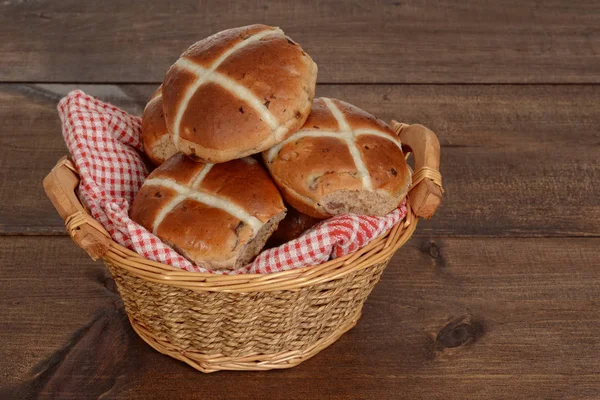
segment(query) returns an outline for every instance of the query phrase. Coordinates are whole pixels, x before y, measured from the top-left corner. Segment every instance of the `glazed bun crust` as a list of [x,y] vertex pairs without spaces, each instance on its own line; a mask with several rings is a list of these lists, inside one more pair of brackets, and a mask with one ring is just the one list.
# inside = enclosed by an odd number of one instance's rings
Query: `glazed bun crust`
[[177,152],[167,128],[163,112],[162,91],[162,84],[156,91],[145,107],[142,119],[142,140],[145,153],[152,163],[157,166],[161,164]]
[[218,163],[240,158],[263,151],[282,141],[302,126],[308,116],[314,96],[317,73],[316,65],[300,46],[285,35],[280,29],[264,25],[252,25],[227,30],[209,37],[191,46],[168,71],[162,90],[166,123],[178,150],[198,161]]
[[279,224],[278,228],[269,239],[267,243],[268,248],[279,246],[297,238],[322,220],[304,214],[293,208],[288,208],[288,211],[285,217]]
[[301,129],[284,141],[263,153],[265,163],[288,203],[301,212],[316,218],[326,218],[333,215],[349,213],[368,215],[384,215],[396,208],[406,195],[411,181],[411,171],[406,163],[399,139],[387,125],[370,114],[352,105],[338,100],[320,98],[314,100],[311,114]]
[[249,263],[258,253],[286,213],[281,196],[266,171],[251,157],[220,164],[207,164],[193,161],[179,152],[151,173],[136,196],[130,211],[130,217],[160,238],[196,265],[214,269],[233,269]]

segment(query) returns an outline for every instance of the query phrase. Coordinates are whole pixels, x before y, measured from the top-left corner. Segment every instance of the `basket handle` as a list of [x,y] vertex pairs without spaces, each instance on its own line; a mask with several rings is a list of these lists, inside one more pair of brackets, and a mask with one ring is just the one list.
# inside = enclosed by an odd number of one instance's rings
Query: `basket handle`
[[403,146],[413,153],[415,166],[415,171],[412,178],[412,186],[408,195],[411,206],[415,214],[419,217],[428,219],[432,217],[441,202],[443,190],[442,185],[442,178],[439,171],[440,157],[440,145],[436,134],[424,126],[418,124],[410,125],[398,122],[394,120],[391,124],[393,130],[398,134]]
[[94,261],[104,256],[109,249],[111,240],[109,234],[100,223],[93,219],[85,209],[76,195],[75,190],[78,185],[80,180],[74,165],[67,157],[62,157],[43,181],[43,186],[46,194],[58,212],[65,222],[67,231],[75,243],[86,252]]

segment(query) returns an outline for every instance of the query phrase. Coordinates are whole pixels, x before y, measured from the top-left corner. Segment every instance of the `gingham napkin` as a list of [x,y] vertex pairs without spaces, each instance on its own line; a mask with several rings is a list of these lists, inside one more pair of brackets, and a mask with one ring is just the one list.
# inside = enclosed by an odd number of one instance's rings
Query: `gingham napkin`
[[234,271],[212,271],[194,265],[165,244],[157,237],[128,217],[128,209],[148,173],[139,153],[142,149],[141,136],[141,118],[132,116],[118,108],[100,101],[79,90],[74,90],[58,103],[65,141],[80,174],[79,197],[89,209],[93,217],[102,224],[116,242],[133,250],[148,259],[161,262],[189,271],[229,274],[256,273],[270,273],[319,264],[331,259],[356,251],[381,235],[405,217],[407,211],[405,203],[385,217],[375,217],[351,215],[337,216],[321,222],[300,237],[279,247],[263,251],[251,264]]

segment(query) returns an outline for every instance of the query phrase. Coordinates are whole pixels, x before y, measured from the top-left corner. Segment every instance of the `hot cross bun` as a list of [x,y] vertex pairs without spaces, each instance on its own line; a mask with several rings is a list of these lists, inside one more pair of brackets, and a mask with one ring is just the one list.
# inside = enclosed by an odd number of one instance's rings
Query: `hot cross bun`
[[268,174],[258,162],[250,157],[219,164],[207,164],[193,161],[181,153],[177,153],[150,174],[136,196],[130,210],[130,217],[163,240],[181,254],[197,265],[213,269],[233,269],[247,264],[258,254],[285,214],[286,210],[280,194]]
[[384,122],[357,107],[342,101],[326,98],[314,99],[311,113],[301,129],[280,143],[263,153],[265,163],[287,202],[301,212],[317,218],[326,218],[333,215],[349,213],[368,215],[384,215],[396,208],[406,195],[411,183],[411,173],[404,156],[399,138]]
[[168,72],[162,90],[164,110],[168,129],[178,150],[198,161],[220,163],[258,153],[280,142],[301,127],[309,114],[315,91],[317,67],[309,55],[278,28],[262,25],[252,25],[223,31],[198,42],[185,51]]

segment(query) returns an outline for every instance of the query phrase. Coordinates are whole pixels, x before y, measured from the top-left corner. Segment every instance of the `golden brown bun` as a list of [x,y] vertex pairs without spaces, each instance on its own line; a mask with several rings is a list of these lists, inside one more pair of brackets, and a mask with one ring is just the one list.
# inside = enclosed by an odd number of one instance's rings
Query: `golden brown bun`
[[177,149],[198,161],[219,163],[261,152],[280,142],[301,127],[309,114],[315,90],[317,67],[310,57],[278,28],[262,25],[252,25],[223,31],[192,45],[168,71],[162,91],[167,125]]
[[161,85],[153,95],[145,107],[142,119],[142,139],[145,153],[153,164],[160,165],[178,151],[172,142],[170,135],[167,129],[163,111],[163,107]]
[[321,220],[302,213],[292,208],[288,208],[288,211],[285,217],[279,224],[277,229],[268,240],[267,247],[277,247],[301,236],[306,231],[311,228]]
[[411,182],[411,172],[406,163],[399,139],[385,123],[364,111],[343,101],[324,98],[314,99],[311,114],[301,129],[284,141],[263,153],[266,164],[287,202],[301,212],[317,218],[326,218],[333,215],[349,213],[368,215],[385,215],[396,207],[406,195]]
[[258,253],[286,213],[281,196],[267,173],[256,161],[249,157],[220,164],[207,164],[196,162],[179,153],[172,157],[151,173],[136,196],[130,210],[130,217],[160,238],[196,265],[214,269],[233,269],[249,263]]

